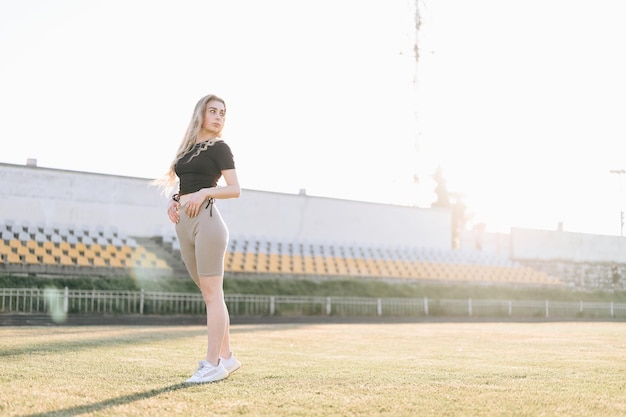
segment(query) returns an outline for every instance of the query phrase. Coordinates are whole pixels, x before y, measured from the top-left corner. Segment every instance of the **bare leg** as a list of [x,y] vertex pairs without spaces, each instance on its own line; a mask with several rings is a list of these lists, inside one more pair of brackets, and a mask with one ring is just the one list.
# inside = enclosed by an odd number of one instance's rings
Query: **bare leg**
[[[206,305],[207,319],[207,333],[208,339],[206,360],[214,366],[218,364],[220,354],[226,339],[228,345],[228,333],[229,329],[228,322],[228,315],[224,301],[223,286],[223,277],[220,275],[216,276],[199,276],[200,289]],[[225,347],[230,351],[230,345]]]
[[230,330],[230,322],[229,313],[225,301],[223,306],[225,314],[225,330],[224,335],[220,349],[220,357],[225,359],[229,359],[232,354],[230,344],[230,336],[229,338]]

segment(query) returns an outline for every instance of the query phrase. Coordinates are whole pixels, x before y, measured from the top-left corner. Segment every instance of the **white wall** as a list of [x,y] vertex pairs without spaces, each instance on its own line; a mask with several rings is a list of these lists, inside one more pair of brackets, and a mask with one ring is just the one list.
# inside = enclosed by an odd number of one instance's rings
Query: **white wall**
[[[231,234],[294,240],[322,240],[342,242],[357,242],[362,244],[419,246],[446,249],[451,247],[451,215],[449,210],[424,209],[291,194],[276,193],[244,189],[240,198],[218,201],[217,206],[228,224]],[[114,227],[130,236],[149,236],[175,233],[166,213],[167,198],[161,195],[158,189],[149,185],[150,179],[98,174],[0,163],[0,212],[3,220],[46,224],[99,225]]]
[[626,263],[626,241],[623,237],[613,236],[595,235],[558,231],[522,229],[513,228],[511,232],[512,258],[522,260],[564,260],[576,262],[611,262]]

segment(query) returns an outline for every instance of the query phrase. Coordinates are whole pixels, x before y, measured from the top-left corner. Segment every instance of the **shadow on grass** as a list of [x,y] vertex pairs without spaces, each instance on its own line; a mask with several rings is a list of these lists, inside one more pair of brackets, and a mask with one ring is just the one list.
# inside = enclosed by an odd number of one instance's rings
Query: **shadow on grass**
[[[28,346],[4,349],[0,349],[0,357],[7,357],[25,355],[42,355],[58,353],[63,353],[88,349],[99,349],[104,347],[130,345],[199,336],[206,334],[205,327],[199,327],[195,330],[184,329],[178,330],[170,328],[166,330],[143,333],[132,333],[121,335],[94,338],[80,339],[81,334],[73,335],[66,340],[54,342],[33,344]],[[258,332],[270,330],[289,330],[300,326],[299,324],[287,325],[283,324],[278,326],[269,324],[243,328],[231,327],[231,333],[241,333]]]
[[97,349],[108,346],[125,345],[154,342],[179,338],[192,337],[202,335],[205,330],[183,330],[177,331],[170,329],[166,331],[161,331],[145,333],[134,333],[118,336],[113,336],[80,340],[75,337],[69,338],[65,341],[61,341],[50,343],[42,343],[24,347],[4,349],[0,350],[0,357],[40,354],[48,354],[52,353],[76,351],[87,349]]
[[90,404],[86,404],[68,408],[52,411],[26,415],[21,417],[40,417],[71,416],[75,416],[83,414],[90,413],[113,407],[127,404],[138,401],[157,396],[163,393],[176,391],[185,388],[192,387],[193,385],[182,383],[178,383],[170,386],[118,397]]

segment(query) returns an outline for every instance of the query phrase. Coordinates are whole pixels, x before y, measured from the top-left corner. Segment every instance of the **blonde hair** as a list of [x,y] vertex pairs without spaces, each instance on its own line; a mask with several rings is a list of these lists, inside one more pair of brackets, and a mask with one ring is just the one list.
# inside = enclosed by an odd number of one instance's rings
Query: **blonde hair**
[[[221,98],[213,94],[209,94],[201,98],[196,104],[189,124],[185,134],[180,144],[175,157],[171,163],[169,169],[163,177],[154,181],[154,185],[160,186],[164,194],[168,194],[177,184],[177,176],[174,168],[176,164],[180,159],[191,151],[196,144],[198,136],[203,124],[207,105],[210,101],[217,101],[222,103],[226,109],[226,102]],[[191,157],[192,158],[198,155],[201,151],[206,150],[208,146],[211,146],[215,143],[211,140],[204,143],[196,151]],[[217,136],[221,138],[221,129]]]

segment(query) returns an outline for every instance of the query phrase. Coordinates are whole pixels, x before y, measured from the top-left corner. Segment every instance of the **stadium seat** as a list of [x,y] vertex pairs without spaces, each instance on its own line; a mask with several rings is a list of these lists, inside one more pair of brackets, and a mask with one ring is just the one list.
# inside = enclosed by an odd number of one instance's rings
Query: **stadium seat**
[[13,253],[13,249],[2,241],[1,243],[0,241],[0,255],[5,255],[11,253]]
[[56,265],[57,263],[56,259],[54,259],[54,256],[48,254],[44,254],[41,258],[41,262],[46,265]]
[[21,245],[21,246],[16,247],[16,253],[22,257],[26,255],[31,254],[31,252],[29,248],[25,246]]
[[1,236],[3,241],[8,242],[15,239],[15,236],[13,232],[7,231],[3,231]]
[[45,242],[48,240],[45,234],[41,233],[36,233],[34,237],[34,242],[36,242],[40,247]]
[[83,256],[79,256],[71,259],[75,262],[75,264],[78,266],[83,267],[87,267],[91,266],[89,259]]
[[109,259],[109,264],[111,267],[118,268],[125,268],[126,266],[126,264],[125,259],[115,258],[113,258],[113,257]]
[[23,256],[23,258],[25,263],[31,265],[35,265],[40,264],[40,262],[38,258],[35,254],[29,253]]
[[6,262],[10,264],[21,264],[22,262],[21,258],[20,257],[17,253],[10,253],[6,255]]
[[74,247],[83,257],[87,249],[87,245],[83,242],[79,242],[74,245]]
[[39,247],[39,243],[37,241],[33,240],[29,240],[25,242],[24,246],[33,251],[37,248]]
[[229,271],[234,272],[242,272],[243,270],[243,260],[244,258],[242,253],[240,252],[236,252],[232,254],[230,261],[230,265],[228,266],[227,267]]
[[93,266],[100,267],[106,267],[108,266],[103,258],[97,257],[92,258]]
[[89,248],[95,255],[97,258],[103,251],[103,250],[102,246],[96,243],[93,244],[89,246]]
[[325,256],[324,255],[323,260],[326,270],[326,274],[330,276],[334,276],[338,275],[338,273],[335,259],[333,257],[329,256]]
[[268,272],[269,268],[269,258],[267,253],[262,252],[257,254],[256,267],[258,272]]
[[326,264],[326,259],[320,254],[313,256],[313,260],[315,271],[316,273],[320,275],[328,275],[328,268]]
[[69,256],[65,255],[61,255],[60,257],[59,255],[59,264],[63,266],[74,266],[74,264]]
[[254,253],[252,252],[248,252],[244,254],[243,267],[244,272],[257,272],[256,265],[256,257]]
[[116,248],[120,249],[124,246],[124,242],[120,238],[116,237],[112,237],[110,241],[111,241],[111,245],[115,246]]
[[157,259],[155,262],[155,267],[161,269],[169,269],[169,266],[165,260],[161,259]]
[[276,253],[270,253],[266,255],[267,257],[267,272],[270,273],[280,273],[280,258],[278,254]]
[[303,272],[307,274],[315,274],[316,272],[314,259],[309,255],[304,255],[306,256],[302,256]]

